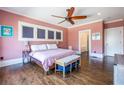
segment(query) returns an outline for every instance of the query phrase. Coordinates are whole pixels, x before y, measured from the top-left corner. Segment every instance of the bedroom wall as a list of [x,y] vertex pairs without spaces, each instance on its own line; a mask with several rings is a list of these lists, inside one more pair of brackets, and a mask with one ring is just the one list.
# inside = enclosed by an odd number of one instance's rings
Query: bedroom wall
[[101,37],[102,37],[100,41],[91,41],[91,46],[92,44],[91,49],[91,51],[94,52],[94,51],[99,54],[100,53],[101,55],[104,51],[104,29],[118,27],[124,26],[124,20],[120,20],[122,21],[118,21],[109,23],[98,22],[90,24],[80,26],[76,27],[73,27],[68,29],[68,35],[69,33],[68,38],[68,46],[72,46],[74,48],[72,49],[78,50],[78,44],[79,46],[78,42],[79,44],[78,39],[78,32],[82,30],[91,29],[92,33],[96,32],[100,32],[101,33]]
[[115,22],[108,23],[104,23],[104,29],[111,28],[124,26],[124,20]]
[[2,55],[2,40],[0,36],[0,58]]
[[[59,47],[64,48],[68,48],[66,47],[71,46],[74,48],[72,49],[78,50],[78,33],[80,30],[91,29],[92,33],[96,32],[100,32],[101,33],[101,37],[102,37],[100,41],[93,41],[91,42],[92,46],[92,52],[96,51],[94,52],[99,53],[103,53],[103,30],[109,28],[124,26],[124,22],[123,20],[118,22],[108,23],[99,22],[88,24],[77,27],[67,28],[69,29],[65,28],[51,24],[41,21],[40,21],[26,17],[11,13],[0,10],[0,25],[10,25],[14,27],[14,37],[6,38],[1,38],[0,36],[0,57],[3,56],[5,60],[10,59],[20,58],[21,57],[21,53],[24,47],[24,46],[23,42],[19,41],[18,40],[18,21],[23,21],[35,24],[40,25],[57,29],[65,31],[64,32],[64,41],[59,43]],[[47,42],[31,42],[36,44],[43,43],[57,43],[55,42],[49,42],[45,41]]]
[[99,21],[101,22],[97,22],[93,23],[80,26],[76,27],[69,28],[68,31],[68,45],[73,47],[73,49],[78,50],[79,44],[78,37],[80,36],[78,35],[79,31],[84,30],[91,29],[91,33],[98,32],[102,33],[101,34],[101,39],[99,40],[91,40],[91,51],[92,53],[95,52],[99,54],[102,54],[103,52],[103,21]]
[[[19,41],[18,40],[18,21],[22,21],[31,23],[39,25],[48,27],[57,29],[62,30],[63,30],[64,34],[64,38],[63,42],[61,42],[59,43],[59,47],[66,48],[67,46],[68,40],[67,29],[56,25],[51,24],[41,21],[40,21],[26,17],[15,14],[1,10],[0,11],[0,25],[9,25],[14,27],[14,36],[12,37],[1,38],[0,43],[0,44],[2,43],[2,45],[0,45],[0,49],[2,50],[0,50],[1,56],[3,56],[5,60],[9,59],[13,59],[20,58],[22,55],[22,51],[24,47],[24,46],[23,42]],[[44,42],[40,41],[42,42],[32,42],[35,43],[57,43],[55,42]]]

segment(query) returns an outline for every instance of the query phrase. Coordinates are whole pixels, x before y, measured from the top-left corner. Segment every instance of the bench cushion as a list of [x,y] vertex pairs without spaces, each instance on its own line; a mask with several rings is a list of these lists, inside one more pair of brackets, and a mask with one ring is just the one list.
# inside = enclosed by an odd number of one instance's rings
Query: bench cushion
[[67,66],[65,65],[71,64],[71,62],[75,61],[80,59],[80,56],[76,55],[70,55],[72,56],[68,56],[58,60],[56,60],[56,64],[58,64],[62,66]]

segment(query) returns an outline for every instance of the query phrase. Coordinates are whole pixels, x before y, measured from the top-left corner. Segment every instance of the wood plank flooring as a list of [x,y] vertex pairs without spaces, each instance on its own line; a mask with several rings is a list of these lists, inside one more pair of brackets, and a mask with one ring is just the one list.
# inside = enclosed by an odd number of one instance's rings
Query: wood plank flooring
[[80,70],[78,71],[80,72],[73,71],[71,75],[68,74],[67,78],[64,80],[62,79],[61,74],[62,73],[57,73],[57,75],[54,73],[53,73],[50,75],[45,75],[43,74],[43,70],[38,66],[34,63],[23,64],[19,64],[11,66],[0,68],[0,84],[3,85],[109,85],[113,84],[113,57],[105,57],[103,61],[99,61],[95,59],[89,59],[86,53],[85,53],[80,57],[82,57],[82,61],[81,63],[82,65]]

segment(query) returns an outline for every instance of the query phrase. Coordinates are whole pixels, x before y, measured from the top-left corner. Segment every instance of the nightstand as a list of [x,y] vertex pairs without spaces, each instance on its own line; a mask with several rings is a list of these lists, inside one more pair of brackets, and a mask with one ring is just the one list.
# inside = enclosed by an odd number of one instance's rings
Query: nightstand
[[30,56],[29,55],[30,51],[27,51],[23,50],[22,53],[22,60],[24,65],[25,61],[28,62],[30,62]]

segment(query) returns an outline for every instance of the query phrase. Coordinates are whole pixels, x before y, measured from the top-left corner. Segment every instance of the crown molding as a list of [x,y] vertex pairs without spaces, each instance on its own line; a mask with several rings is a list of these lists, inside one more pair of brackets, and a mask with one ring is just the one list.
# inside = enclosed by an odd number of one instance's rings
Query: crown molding
[[98,22],[103,22],[103,19],[100,19],[96,20],[82,24],[76,25],[70,27],[66,27],[69,29],[70,28],[80,27],[81,26],[90,24]]
[[115,19],[117,20],[106,21],[104,22],[105,24],[110,23],[122,21],[124,21],[124,19]]
[[22,14],[11,10],[5,9],[1,8],[3,9],[0,8],[0,10],[1,10],[15,14],[26,17],[36,20],[40,21],[53,25],[61,27],[67,29],[66,27],[56,24],[53,24],[39,18],[37,18],[25,15],[26,14]]

